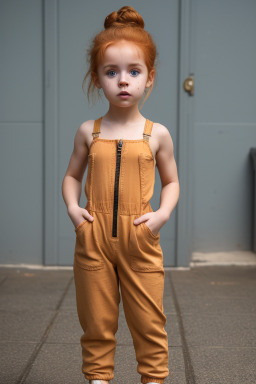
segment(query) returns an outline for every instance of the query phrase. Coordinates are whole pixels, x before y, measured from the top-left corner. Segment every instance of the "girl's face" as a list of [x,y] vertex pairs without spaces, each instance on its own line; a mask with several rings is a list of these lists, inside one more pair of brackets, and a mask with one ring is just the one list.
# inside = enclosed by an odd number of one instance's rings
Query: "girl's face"
[[[121,41],[108,47],[105,52],[103,62],[98,67],[98,71],[97,75],[94,79],[95,84],[98,88],[102,88],[105,96],[111,104],[121,107],[126,107],[138,104],[146,88],[150,87],[154,80],[155,70],[153,69],[149,75],[144,61],[143,54],[140,48],[133,43],[125,41]],[[118,94],[122,91],[126,91],[131,96],[122,97]]]

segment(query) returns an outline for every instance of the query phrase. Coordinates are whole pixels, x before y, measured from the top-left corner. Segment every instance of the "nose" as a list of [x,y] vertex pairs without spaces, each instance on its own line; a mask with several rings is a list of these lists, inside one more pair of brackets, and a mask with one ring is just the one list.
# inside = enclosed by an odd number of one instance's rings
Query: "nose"
[[128,84],[129,83],[125,80],[120,80],[119,83],[120,86],[123,86]]
[[128,83],[126,79],[126,78],[125,74],[121,74],[119,82],[120,87],[121,86],[129,84]]

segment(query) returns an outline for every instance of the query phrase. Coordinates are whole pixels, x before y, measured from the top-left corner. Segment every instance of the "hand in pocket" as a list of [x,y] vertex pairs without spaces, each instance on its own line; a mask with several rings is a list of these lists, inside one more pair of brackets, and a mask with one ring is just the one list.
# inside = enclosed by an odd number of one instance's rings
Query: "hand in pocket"
[[73,205],[69,207],[68,208],[68,214],[70,217],[72,222],[73,222],[75,229],[81,224],[86,221],[88,221],[92,222],[94,219],[92,215],[84,208],[82,208],[77,205]]

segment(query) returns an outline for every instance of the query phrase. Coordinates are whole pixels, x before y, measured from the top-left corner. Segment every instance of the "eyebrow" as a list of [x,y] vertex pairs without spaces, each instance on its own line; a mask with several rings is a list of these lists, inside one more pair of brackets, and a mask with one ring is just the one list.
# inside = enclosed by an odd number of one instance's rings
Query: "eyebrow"
[[[115,68],[119,66],[114,64],[113,64],[109,64],[103,67],[103,69],[104,69],[108,67],[115,67]],[[143,66],[139,63],[133,63],[128,65],[129,66],[141,66],[141,67]]]

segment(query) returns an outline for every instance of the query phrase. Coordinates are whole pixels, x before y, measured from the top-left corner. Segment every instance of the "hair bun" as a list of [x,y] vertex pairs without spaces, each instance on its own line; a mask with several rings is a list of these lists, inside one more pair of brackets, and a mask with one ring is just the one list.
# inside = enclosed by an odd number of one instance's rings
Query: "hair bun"
[[106,29],[112,27],[120,27],[129,26],[138,27],[144,29],[144,21],[140,14],[132,7],[130,6],[125,6],[121,8],[116,12],[117,11],[115,11],[108,15],[105,20],[104,24],[104,28]]

